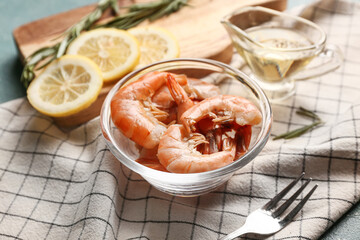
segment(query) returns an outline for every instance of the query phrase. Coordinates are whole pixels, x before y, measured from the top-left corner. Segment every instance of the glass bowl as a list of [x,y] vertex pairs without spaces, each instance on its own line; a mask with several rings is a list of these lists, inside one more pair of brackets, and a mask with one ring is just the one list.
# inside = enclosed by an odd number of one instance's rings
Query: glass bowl
[[[154,187],[161,191],[172,195],[181,196],[196,196],[210,192],[224,183],[239,169],[243,167],[258,155],[265,145],[269,137],[272,123],[272,110],[268,99],[259,86],[252,79],[242,72],[218,61],[203,59],[183,59],[179,58],[155,63],[144,67],[129,74],[120,80],[109,92],[103,104],[100,117],[102,132],[107,145],[112,153],[120,162],[133,171],[140,175]],[[252,137],[248,151],[242,156],[230,164],[221,168],[207,172],[182,174],[178,173],[171,173],[155,170],[142,165],[135,161],[139,156],[139,147],[120,132],[112,122],[110,104],[113,97],[120,88],[126,84],[139,78],[145,74],[154,71],[163,71],[186,74],[189,77],[195,77],[214,84],[218,86],[221,90],[222,94],[227,94],[243,96],[254,103],[259,109],[262,115],[262,120],[260,124],[252,127]]]

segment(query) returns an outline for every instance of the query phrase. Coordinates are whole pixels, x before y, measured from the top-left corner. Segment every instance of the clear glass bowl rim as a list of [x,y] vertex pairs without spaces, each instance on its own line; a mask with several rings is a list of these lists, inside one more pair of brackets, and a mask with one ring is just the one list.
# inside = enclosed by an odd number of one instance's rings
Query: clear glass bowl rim
[[[119,154],[123,157],[119,161],[132,170],[144,177],[147,177],[153,179],[160,179],[175,183],[177,182],[186,183],[191,183],[199,181],[205,181],[224,176],[232,173],[243,166],[242,161],[249,162],[260,152],[265,145],[269,137],[272,123],[272,111],[270,103],[265,94],[257,83],[244,73],[226,64],[215,60],[196,58],[177,58],[175,59],[160,61],[146,66],[130,73],[121,79],[108,93],[103,103],[100,115],[100,121],[102,134],[111,152],[115,148],[117,152],[115,156]],[[155,170],[142,165],[128,158],[124,155],[116,144],[112,144],[115,140],[111,133],[111,123],[110,106],[111,100],[114,95],[122,85],[142,71],[157,65],[165,65],[177,62],[199,63],[211,65],[234,73],[239,76],[250,86],[252,91],[258,95],[259,100],[264,106],[263,125],[258,136],[257,140],[251,149],[239,159],[228,165],[218,169],[210,171],[198,173],[171,173]]]

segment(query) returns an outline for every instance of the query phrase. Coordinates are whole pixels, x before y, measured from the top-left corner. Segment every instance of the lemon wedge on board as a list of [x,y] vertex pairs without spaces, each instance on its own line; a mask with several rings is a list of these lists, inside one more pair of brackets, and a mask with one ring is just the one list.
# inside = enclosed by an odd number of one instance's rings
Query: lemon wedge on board
[[67,55],[69,56],[64,56],[54,61],[41,73],[33,80],[27,90],[27,97],[31,105],[40,112],[46,115],[54,117],[65,117],[78,112],[88,107],[97,99],[103,84],[102,74],[98,66],[92,61],[85,57],[73,55]]
[[67,54],[74,55],[81,55],[89,58],[97,64],[102,71],[104,82],[109,82],[117,80],[132,70],[137,65],[140,54],[138,41],[130,34],[127,31],[110,28],[100,28],[80,34],[69,46],[67,50]]
[[160,27],[150,26],[146,26],[144,27],[137,27],[129,29],[128,32],[134,36],[139,41],[140,47],[140,60],[138,65],[136,68],[142,67],[143,66],[154,62],[168,59],[177,58],[180,53],[178,41],[174,35],[165,29]]

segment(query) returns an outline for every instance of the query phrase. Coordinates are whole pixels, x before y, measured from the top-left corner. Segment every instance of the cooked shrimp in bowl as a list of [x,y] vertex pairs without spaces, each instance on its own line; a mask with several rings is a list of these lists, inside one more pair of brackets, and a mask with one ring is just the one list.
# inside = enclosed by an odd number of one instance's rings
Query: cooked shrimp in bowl
[[218,87],[199,79],[189,78],[185,75],[174,74],[167,72],[152,72],[146,74],[137,80],[125,86],[118,91],[111,101],[111,115],[113,123],[124,135],[145,149],[155,149],[150,156],[140,156],[137,162],[143,165],[157,170],[178,173],[196,173],[214,170],[228,165],[245,154],[249,147],[252,132],[251,127],[262,122],[262,115],[256,106],[250,101],[240,96],[222,95]]
[[[271,135],[271,127],[273,119],[271,105],[265,93],[255,81],[243,72],[227,64],[213,60],[200,58],[177,58],[154,63],[132,72],[122,78],[109,92],[103,104],[100,115],[100,124],[104,140],[110,151],[121,164],[141,177],[152,186],[151,190],[157,191],[176,196],[192,197],[208,193],[216,189],[227,181],[240,169],[247,165],[261,153]],[[123,173],[132,178],[127,171]]]
[[160,137],[167,127],[163,121],[169,117],[169,113],[159,108],[159,105],[152,102],[152,98],[159,89],[166,85],[166,76],[170,73],[160,72],[152,72],[145,75],[136,81],[129,84],[118,91],[111,101],[111,116],[115,125],[124,135],[143,147],[151,149],[158,145]]

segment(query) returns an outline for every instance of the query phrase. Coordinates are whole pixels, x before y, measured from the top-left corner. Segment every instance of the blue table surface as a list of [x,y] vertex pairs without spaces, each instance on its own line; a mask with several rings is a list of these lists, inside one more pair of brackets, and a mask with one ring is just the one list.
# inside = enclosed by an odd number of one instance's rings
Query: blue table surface
[[[24,0],[14,0],[8,1],[2,0],[0,3],[0,25],[2,30],[0,32],[0,103],[25,96],[26,92],[19,80],[22,69],[22,65],[18,57],[18,53],[12,35],[12,31],[17,27],[29,22],[51,15],[78,7],[91,4],[96,2],[96,0]],[[326,240],[333,239],[360,239],[360,202],[353,207],[323,235],[320,239]],[[307,4],[312,2],[312,0],[288,0],[288,9],[301,4]]]

